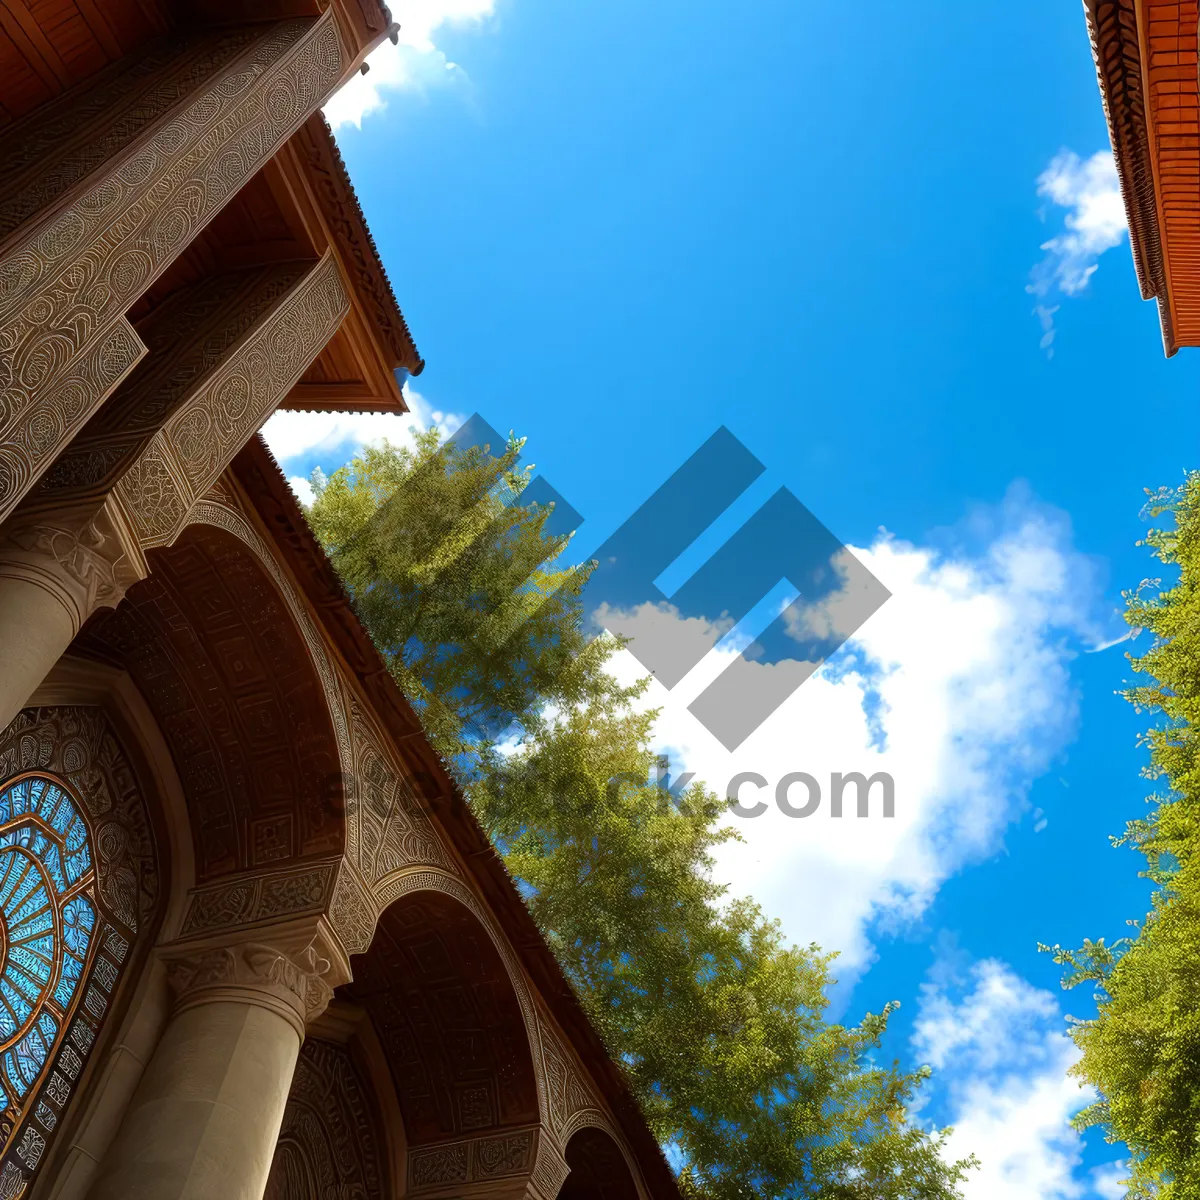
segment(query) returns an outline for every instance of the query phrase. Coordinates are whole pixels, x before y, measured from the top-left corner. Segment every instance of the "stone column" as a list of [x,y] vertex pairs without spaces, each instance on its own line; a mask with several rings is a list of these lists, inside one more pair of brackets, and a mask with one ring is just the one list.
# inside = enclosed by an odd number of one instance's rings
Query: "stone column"
[[182,944],[167,948],[166,957],[177,1002],[166,1029],[148,1065],[89,1194],[91,1200],[262,1200],[306,1024],[320,1015],[332,997],[332,985],[350,977],[344,955],[334,950],[335,966],[322,956],[313,939],[293,936],[194,948]]
[[135,536],[117,504],[110,499],[57,509],[12,521],[0,531],[0,730],[6,728],[66,649],[88,616],[98,608],[116,605],[132,583],[146,575],[145,562]]

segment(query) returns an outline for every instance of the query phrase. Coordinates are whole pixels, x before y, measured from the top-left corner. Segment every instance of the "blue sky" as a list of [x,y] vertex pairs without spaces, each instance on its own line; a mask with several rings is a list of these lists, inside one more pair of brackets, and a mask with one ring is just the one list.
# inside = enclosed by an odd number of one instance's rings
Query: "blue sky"
[[[581,557],[600,543],[722,423],[891,586],[894,595],[830,669],[804,686],[736,756],[721,756],[672,692],[659,736],[676,760],[713,777],[747,763],[773,780],[790,770],[890,770],[896,779],[896,820],[790,821],[777,812],[741,826],[747,842],[719,865],[733,887],[754,892],[794,938],[843,951],[834,1005],[849,1016],[901,998],[887,1052],[938,1069],[921,1118],[958,1125],[958,1147],[986,1160],[967,1194],[989,1200],[1114,1197],[1118,1149],[1068,1132],[1065,1119],[1086,1098],[1062,1078],[1072,1052],[1060,1035],[1066,1012],[1087,1015],[1089,997],[1057,989],[1058,971],[1035,945],[1117,935],[1148,906],[1136,858],[1106,840],[1143,809],[1139,719],[1115,693],[1130,676],[1119,637],[1121,593],[1155,571],[1141,547],[1143,488],[1175,483],[1200,460],[1194,351],[1163,359],[1155,307],[1140,301],[1107,160],[1107,138],[1082,16],[1075,0],[995,6],[867,1],[851,7],[755,0],[743,5],[522,0],[428,0],[393,7],[404,32],[328,110],[382,254],[428,367],[415,383],[414,416],[481,414],[528,437],[529,458],[587,519],[576,538]],[[398,434],[394,419],[281,415],[266,430],[290,475],[338,467],[364,438]]]

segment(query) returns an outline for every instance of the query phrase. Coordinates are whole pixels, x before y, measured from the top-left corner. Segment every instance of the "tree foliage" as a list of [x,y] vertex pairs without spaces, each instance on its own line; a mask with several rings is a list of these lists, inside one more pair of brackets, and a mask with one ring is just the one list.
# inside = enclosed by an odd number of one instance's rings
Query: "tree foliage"
[[1180,489],[1157,492],[1147,507],[1151,520],[1170,515],[1174,523],[1151,529],[1144,541],[1163,564],[1178,572],[1178,582],[1163,591],[1160,580],[1148,580],[1127,597],[1126,621],[1154,636],[1147,653],[1130,661],[1133,670],[1148,679],[1125,692],[1138,711],[1162,715],[1143,737],[1151,759],[1143,774],[1163,785],[1149,799],[1150,815],[1130,822],[1113,844],[1134,846],[1146,859],[1144,875],[1156,884],[1151,910],[1136,927],[1136,935],[1109,943],[1088,940],[1078,951],[1052,947],[1056,960],[1065,966],[1064,987],[1090,981],[1096,988],[1097,1018],[1075,1023],[1072,1033],[1083,1054],[1074,1072],[1097,1089],[1101,1098],[1076,1118],[1078,1127],[1101,1126],[1109,1140],[1125,1142],[1131,1153],[1129,1196],[1184,1200],[1200,1197],[1200,473],[1193,473]]
[[[832,955],[785,945],[778,927],[748,901],[730,901],[711,877],[712,851],[731,836],[721,801],[700,784],[674,796],[651,777],[656,761],[649,744],[653,718],[633,703],[644,686],[622,688],[604,667],[617,643],[585,636],[579,596],[589,568],[559,569],[553,562],[566,543],[545,534],[547,511],[519,502],[526,475],[515,470],[516,442],[499,457],[439,445],[431,434],[412,451],[372,447],[326,481],[317,480],[311,520],[399,684],[418,701],[434,743],[453,761],[463,786],[615,1060],[624,1066],[655,1136],[677,1156],[685,1193],[722,1200],[755,1196],[950,1200],[969,1165],[944,1161],[942,1136],[912,1124],[906,1110],[922,1077],[874,1061],[890,1008],[851,1027],[825,1021]],[[518,735],[502,745],[491,735],[503,728]]]

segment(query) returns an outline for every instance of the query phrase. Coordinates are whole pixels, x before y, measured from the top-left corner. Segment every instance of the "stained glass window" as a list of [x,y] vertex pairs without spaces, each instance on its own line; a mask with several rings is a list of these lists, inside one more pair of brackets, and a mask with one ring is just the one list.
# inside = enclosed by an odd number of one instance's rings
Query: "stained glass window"
[[107,913],[99,894],[93,837],[84,810],[64,782],[34,773],[6,783],[0,791],[0,1115],[0,1130],[5,1160],[0,1192],[13,1171],[20,1175],[22,1189],[34,1172],[71,1097],[126,958],[134,930],[121,931]]

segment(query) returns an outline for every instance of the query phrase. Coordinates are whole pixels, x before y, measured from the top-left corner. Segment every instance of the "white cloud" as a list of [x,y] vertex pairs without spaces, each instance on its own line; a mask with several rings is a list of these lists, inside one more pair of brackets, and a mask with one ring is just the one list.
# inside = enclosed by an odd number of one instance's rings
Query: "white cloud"
[[936,1069],[933,1083],[943,1099],[953,1131],[945,1153],[952,1160],[975,1154],[982,1165],[970,1174],[964,1188],[966,1200],[1079,1200],[1088,1195],[1109,1196],[1110,1177],[1097,1175],[1093,1191],[1075,1174],[1082,1157],[1082,1140],[1068,1123],[1072,1116],[1095,1097],[1066,1074],[1080,1053],[1064,1032],[1064,1017],[1053,994],[1030,985],[1003,962],[985,959],[961,973],[942,963],[923,987],[912,1038],[914,1052]]
[[309,477],[314,466],[336,469],[369,443],[387,440],[396,445],[412,446],[415,432],[437,425],[446,435],[455,431],[465,419],[462,415],[434,409],[423,395],[405,384],[404,395],[410,411],[405,414],[357,412],[317,412],[277,410],[265,424],[262,433],[271,451],[289,476],[289,483],[302,503],[311,504],[313,497]]
[[[737,772],[757,771],[770,786],[742,788],[743,805],[766,801],[769,808],[756,818],[735,820],[743,841],[721,849],[717,872],[737,894],[752,894],[798,944],[816,941],[842,955],[838,965],[843,979],[861,972],[871,961],[870,927],[896,928],[921,916],[950,874],[1000,848],[1005,828],[1026,810],[1030,782],[1046,770],[1074,734],[1077,712],[1069,671],[1074,644],[1096,645],[1110,633],[1107,624],[1093,620],[1101,590],[1093,562],[1075,550],[1065,515],[1015,487],[1000,508],[975,513],[968,524],[981,549],[935,550],[881,535],[871,547],[853,551],[893,594],[838,656],[804,684],[734,752],[727,752],[686,708],[732,659],[737,648],[715,648],[670,692],[654,681],[645,704],[661,709],[654,738],[671,759],[673,773],[692,771],[721,793]],[[830,817],[830,783],[833,772],[889,773],[895,781],[895,816],[883,818],[877,788],[870,817],[857,818],[852,788],[841,819]],[[788,817],[775,806],[775,787],[783,775],[809,772],[822,787],[822,806],[809,818]],[[646,673],[627,651],[614,666],[623,679]],[[765,672],[783,668],[759,663],[750,669]],[[804,790],[797,784],[792,802],[803,803]]]
[[1129,1176],[1129,1165],[1124,1160],[1096,1167],[1092,1173],[1092,1190],[1100,1200],[1124,1200],[1128,1192],[1123,1182]]
[[303,507],[309,507],[315,502],[315,494],[310,480],[300,476],[289,476],[287,482]]
[[1034,309],[1043,330],[1041,345],[1050,354],[1055,335],[1054,316],[1060,306],[1049,302],[1055,296],[1079,296],[1096,270],[1101,254],[1121,244],[1128,227],[1115,164],[1111,151],[1098,151],[1085,161],[1073,151],[1061,150],[1037,179],[1037,196],[1066,211],[1063,221],[1064,230],[1041,245],[1047,256],[1033,271],[1027,290],[1038,299]]
[[370,69],[367,75],[354,75],[327,103],[323,112],[333,128],[348,124],[361,127],[364,116],[387,108],[383,92],[405,90],[422,92],[430,88],[451,84],[465,75],[460,67],[449,60],[435,40],[444,27],[480,25],[495,15],[495,0],[408,0],[403,6],[397,45],[386,41],[366,59]]

